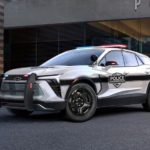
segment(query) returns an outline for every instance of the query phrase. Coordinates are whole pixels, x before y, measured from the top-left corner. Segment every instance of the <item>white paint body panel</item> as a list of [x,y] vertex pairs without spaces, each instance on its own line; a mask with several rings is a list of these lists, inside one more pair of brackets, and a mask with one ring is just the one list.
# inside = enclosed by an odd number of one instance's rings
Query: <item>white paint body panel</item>
[[[119,96],[123,95],[138,94],[136,93],[142,94],[146,94],[148,86],[150,80],[140,80],[126,81],[116,88],[113,84],[108,81],[108,82],[103,83],[103,80],[101,80],[101,76],[109,79],[109,77],[116,73],[119,73],[125,76],[148,76],[150,73],[150,65],[144,65],[133,67],[126,67],[108,66],[104,67],[100,66],[96,63],[92,66],[54,66],[46,68],[38,67],[31,67],[16,69],[11,70],[5,73],[5,76],[14,75],[22,75],[35,73],[38,77],[38,79],[43,81],[37,81],[40,87],[43,92],[43,96],[39,99],[38,100],[46,102],[63,101],[65,101],[66,94],[71,84],[65,85],[61,85],[61,81],[72,81],[72,82],[80,78],[95,79],[96,77],[97,81],[94,81],[97,93],[97,98],[100,99],[111,97],[118,95]],[[49,85],[46,80],[50,80],[55,78],[60,85],[61,93],[61,97],[57,96],[55,92],[53,90]],[[97,62],[100,62],[104,56],[108,53],[113,50],[118,51],[122,50],[123,49],[113,48],[105,48],[103,54],[98,58]],[[8,96],[1,92],[0,97],[4,98]],[[132,53],[140,55],[142,55],[143,54],[135,53],[137,52],[132,52]],[[130,52],[129,50],[125,50],[125,51]],[[4,79],[3,83],[6,80]]]

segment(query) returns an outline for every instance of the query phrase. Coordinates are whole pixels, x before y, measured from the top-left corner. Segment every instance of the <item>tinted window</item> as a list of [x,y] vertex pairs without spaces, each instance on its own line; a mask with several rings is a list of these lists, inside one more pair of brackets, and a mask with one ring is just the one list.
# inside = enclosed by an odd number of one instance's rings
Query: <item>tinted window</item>
[[111,52],[106,55],[106,61],[115,61],[118,65],[119,66],[124,66],[124,63],[122,53],[119,51],[113,51]]
[[138,66],[138,64],[135,54],[128,52],[123,52],[124,59],[125,63],[125,66]]
[[47,67],[55,65],[65,65],[69,66],[78,65],[92,65],[94,62],[91,61],[91,57],[92,55],[96,55],[98,58],[103,52],[103,50],[95,50],[91,49],[93,50],[74,50],[68,51],[64,53],[58,55],[49,60],[40,66],[43,67]]

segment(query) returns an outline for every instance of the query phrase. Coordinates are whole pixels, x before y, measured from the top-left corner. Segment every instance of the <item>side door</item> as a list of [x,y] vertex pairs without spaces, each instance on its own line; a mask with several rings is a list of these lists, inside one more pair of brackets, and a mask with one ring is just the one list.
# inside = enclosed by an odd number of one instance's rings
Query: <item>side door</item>
[[127,90],[131,90],[127,93],[130,94],[130,98],[131,96],[136,97],[137,101],[139,100],[137,99],[142,99],[144,100],[145,95],[146,97],[147,86],[148,88],[149,78],[148,80],[149,72],[148,74],[145,66],[138,56],[135,54],[131,52],[123,50],[125,51],[122,52],[123,54],[125,64],[126,72],[126,82],[129,89]]
[[[105,57],[100,61],[99,65],[104,67],[103,68],[103,69],[106,73],[108,78],[107,82],[103,82],[103,78],[102,81],[102,90],[100,94],[99,92],[98,98],[101,99],[102,105],[114,105],[119,104],[117,105],[124,104],[129,104],[141,102],[144,99],[140,99],[143,94],[142,91],[143,82],[139,80],[139,76],[143,77],[144,75],[144,70],[141,65],[139,65],[138,59],[136,55],[132,53],[129,53],[125,51],[118,51],[113,50],[105,55]],[[111,64],[112,61],[112,66]]]
[[[110,98],[115,97],[119,95],[124,95],[126,91],[127,84],[125,78],[127,70],[125,66],[123,55],[121,50],[113,50],[109,52],[108,52],[98,64],[101,71],[101,68],[104,68],[102,69],[106,74],[106,76],[103,76],[101,75],[101,81],[102,89],[101,93],[99,93],[98,97],[101,99]],[[99,73],[101,74],[101,72]]]

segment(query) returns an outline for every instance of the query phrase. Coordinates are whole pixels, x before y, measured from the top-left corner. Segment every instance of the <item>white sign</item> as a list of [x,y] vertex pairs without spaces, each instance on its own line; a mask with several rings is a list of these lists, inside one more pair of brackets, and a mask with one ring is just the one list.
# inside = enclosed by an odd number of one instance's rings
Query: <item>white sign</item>
[[135,11],[139,8],[141,4],[141,0],[135,0]]

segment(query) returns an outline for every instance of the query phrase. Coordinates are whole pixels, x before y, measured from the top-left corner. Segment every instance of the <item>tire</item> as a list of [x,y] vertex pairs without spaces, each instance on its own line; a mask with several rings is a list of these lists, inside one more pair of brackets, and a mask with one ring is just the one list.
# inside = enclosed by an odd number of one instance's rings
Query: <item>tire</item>
[[73,121],[77,122],[81,122],[89,120],[95,113],[97,106],[97,97],[95,92],[91,86],[87,84],[83,83],[79,83],[74,85],[73,85],[69,91],[66,98],[66,114],[67,118]]
[[15,109],[7,108],[9,112],[16,116],[24,117],[28,116],[33,112],[31,111],[23,110],[19,109]]
[[142,104],[143,107],[145,111],[150,111],[150,89],[147,96],[146,102]]

